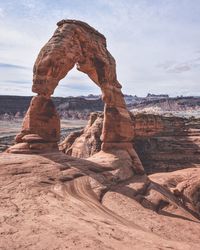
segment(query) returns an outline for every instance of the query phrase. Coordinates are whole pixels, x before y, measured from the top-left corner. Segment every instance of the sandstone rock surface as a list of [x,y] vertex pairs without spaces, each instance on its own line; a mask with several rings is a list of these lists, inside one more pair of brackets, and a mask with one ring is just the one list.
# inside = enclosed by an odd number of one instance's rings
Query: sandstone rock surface
[[133,125],[135,133],[134,146],[143,164],[147,173],[165,172],[172,171],[185,168],[194,167],[200,167],[200,119],[192,117],[188,118],[171,116],[167,116],[146,114],[139,114],[136,116],[132,116]]
[[199,195],[200,169],[195,168],[182,170],[171,173],[154,174],[149,176],[143,175],[130,176],[130,170],[123,168],[109,169],[105,166],[87,160],[75,158],[59,152],[51,152],[39,155],[23,154],[10,154],[4,153],[0,154],[0,248],[4,250],[17,249],[23,250],[48,249],[92,249],[120,249],[146,249],[155,250],[159,249],[198,250],[200,242],[199,233],[200,229],[199,216]]
[[16,140],[16,142],[20,142],[24,141],[23,137],[28,134],[30,139],[30,134],[35,134],[35,135],[32,139],[33,142],[35,137],[37,142],[38,141],[37,136],[43,139],[43,142],[56,142],[59,140],[60,134],[60,120],[57,113],[52,100],[48,99],[43,96],[37,96],[33,97],[26,115],[23,122],[21,134],[17,135]]
[[[86,158],[100,151],[102,142],[100,138],[102,132],[103,124],[103,113],[99,112],[95,112],[90,114],[90,118],[86,127],[82,131],[69,134],[61,144],[60,142],[59,148],[60,150],[69,155],[80,158]],[[72,146],[73,143],[73,148]]]

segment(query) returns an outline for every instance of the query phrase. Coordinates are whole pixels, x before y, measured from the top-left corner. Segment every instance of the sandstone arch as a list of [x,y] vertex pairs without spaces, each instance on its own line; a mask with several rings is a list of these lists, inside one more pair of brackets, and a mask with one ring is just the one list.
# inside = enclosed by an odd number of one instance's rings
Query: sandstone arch
[[23,123],[21,133],[15,138],[18,144],[8,150],[10,152],[39,152],[45,149],[55,149],[60,136],[60,122],[51,98],[54,91],[60,80],[65,77],[70,70],[76,65],[77,69],[85,73],[101,88],[103,101],[105,102],[103,131],[101,136],[102,144],[102,150],[107,151],[113,149],[120,150],[118,149],[126,150],[131,157],[135,160],[137,156],[130,142],[133,138],[133,131],[130,117],[121,90],[121,86],[117,79],[116,72],[116,67],[115,60],[106,48],[106,38],[96,30],[84,22],[73,20],[63,20],[57,23],[58,27],[52,37],[41,50],[36,60],[33,71],[33,82],[32,91],[39,94],[32,99],[30,106]]

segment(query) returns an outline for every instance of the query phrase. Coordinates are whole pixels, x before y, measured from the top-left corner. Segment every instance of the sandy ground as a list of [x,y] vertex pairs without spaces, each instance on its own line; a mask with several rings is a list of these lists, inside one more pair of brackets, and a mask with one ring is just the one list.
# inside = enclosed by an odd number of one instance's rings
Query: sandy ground
[[[14,120],[9,120],[11,121],[4,120],[0,120],[0,152],[4,151],[5,149],[14,144],[14,139],[17,133],[18,134],[20,132],[22,123],[22,119],[16,119]],[[61,120],[61,141],[71,132],[76,131],[83,128],[86,125],[87,121],[85,120]]]
[[[0,138],[5,136],[14,135],[15,135],[20,132],[21,127],[23,119],[16,119],[14,120],[8,120],[10,121],[4,120],[0,120]],[[62,129],[71,128],[76,128],[83,127],[86,125],[87,121],[85,120],[61,120],[61,127]]]
[[[0,250],[21,249],[28,249],[32,250],[39,249],[61,250],[66,249],[155,249],[163,250],[174,249],[183,249],[198,250],[200,245],[200,221],[178,207],[170,205],[166,213],[158,213],[141,205],[132,193],[142,188],[147,176],[136,176],[127,182],[120,183],[104,191],[100,198],[98,195],[104,184],[106,170],[89,161],[78,159],[59,153],[55,153],[40,155],[20,155],[1,153],[0,158]],[[155,181],[162,177],[153,175],[151,178]],[[191,169],[193,175],[200,169]]]

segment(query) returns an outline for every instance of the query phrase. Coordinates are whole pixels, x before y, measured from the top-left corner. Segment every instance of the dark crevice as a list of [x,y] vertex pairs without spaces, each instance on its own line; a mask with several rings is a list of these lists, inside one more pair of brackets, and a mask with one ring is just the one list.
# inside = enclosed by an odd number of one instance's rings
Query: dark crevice
[[12,176],[17,175],[30,174],[32,172],[28,171],[24,171],[20,172],[16,172],[10,174],[14,175]]

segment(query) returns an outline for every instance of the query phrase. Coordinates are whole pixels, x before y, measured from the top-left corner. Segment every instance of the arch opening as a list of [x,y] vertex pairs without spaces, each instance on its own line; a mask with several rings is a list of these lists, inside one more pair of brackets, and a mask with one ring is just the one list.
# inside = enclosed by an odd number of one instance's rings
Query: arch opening
[[[59,149],[61,144],[68,136],[71,133],[79,134],[84,128],[87,124],[91,114],[95,115],[93,112],[97,113],[102,112],[104,108],[104,104],[101,100],[101,89],[84,73],[77,71],[75,66],[59,83],[54,92],[53,96],[53,100],[57,111],[60,117],[61,124],[60,125],[60,138]],[[60,105],[55,105],[59,99]]]
[[87,74],[77,71],[76,67],[75,67],[70,71],[69,71],[67,75],[59,82],[58,87],[56,87],[54,92],[53,97],[80,97],[84,96],[86,97],[92,95],[96,96],[101,96],[102,93],[100,88],[89,78]]

